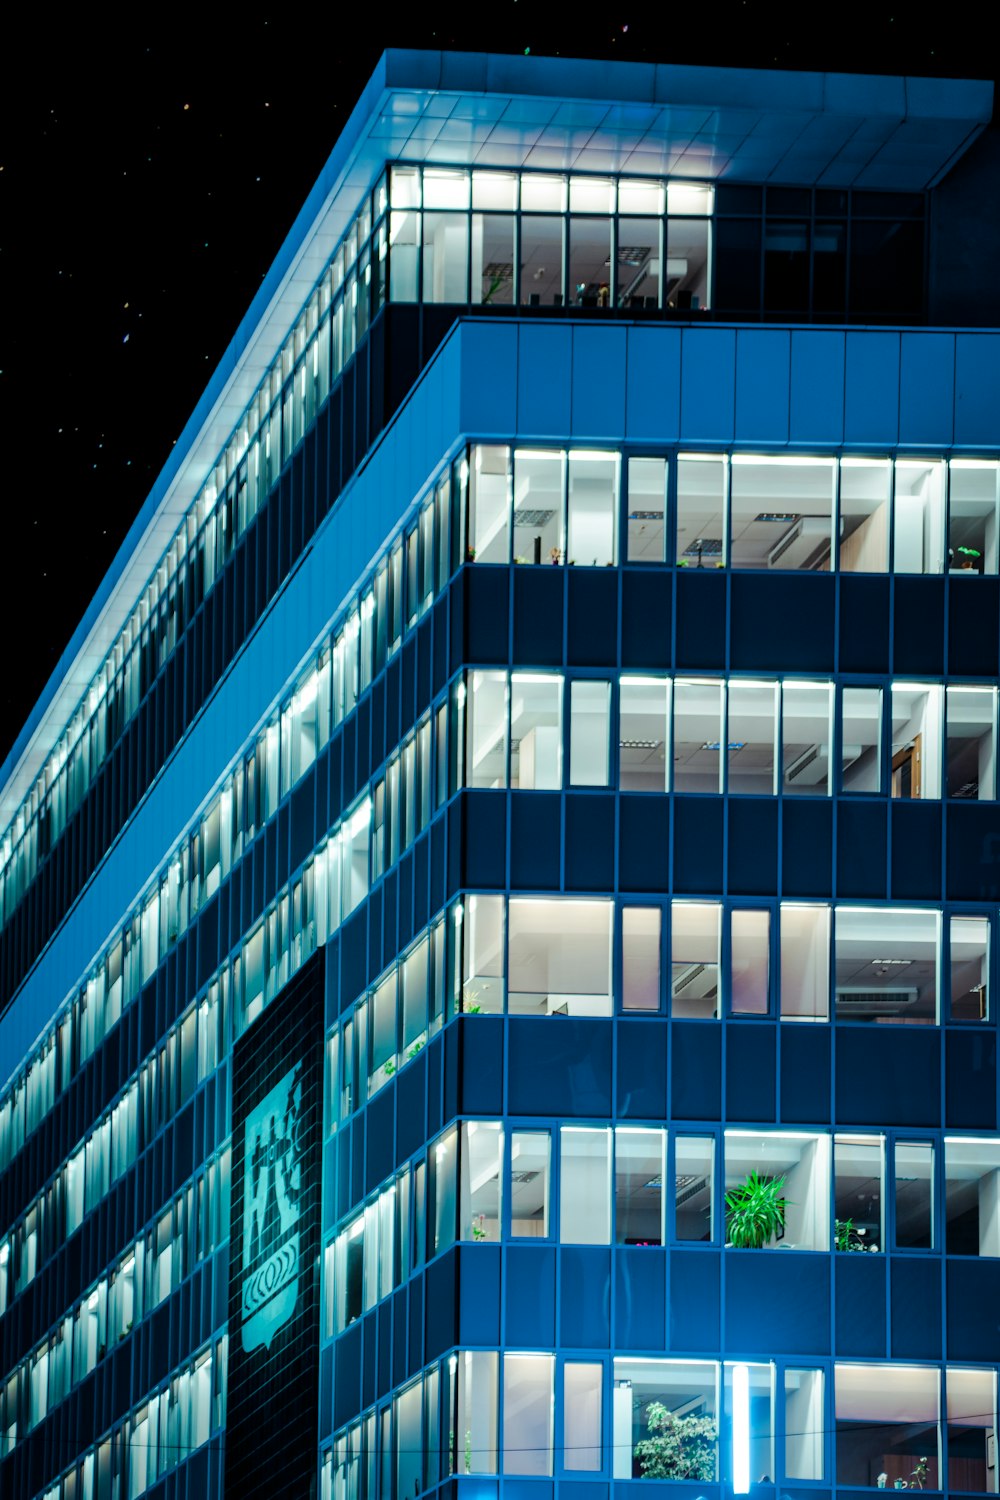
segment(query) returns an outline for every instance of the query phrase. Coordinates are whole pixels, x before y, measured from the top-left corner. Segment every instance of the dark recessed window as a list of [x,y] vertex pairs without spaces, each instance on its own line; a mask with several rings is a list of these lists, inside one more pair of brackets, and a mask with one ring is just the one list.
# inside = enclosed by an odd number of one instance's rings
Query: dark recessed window
[[811,191],[806,188],[767,187],[766,210],[769,216],[778,215],[808,215],[811,210]]
[[852,225],[850,287],[850,312],[853,317],[866,315],[916,317],[922,310],[923,266],[923,224],[919,222],[863,222]]
[[719,221],[716,225],[716,310],[734,311],[749,310],[757,312],[760,306],[760,277],[761,223],[751,219]]
[[758,187],[753,187],[719,184],[715,190],[715,207],[717,215],[760,214],[762,201],[762,190]]
[[767,311],[777,312],[806,310],[809,305],[809,224],[802,221],[768,221],[765,228],[764,245],[765,277],[764,306]]

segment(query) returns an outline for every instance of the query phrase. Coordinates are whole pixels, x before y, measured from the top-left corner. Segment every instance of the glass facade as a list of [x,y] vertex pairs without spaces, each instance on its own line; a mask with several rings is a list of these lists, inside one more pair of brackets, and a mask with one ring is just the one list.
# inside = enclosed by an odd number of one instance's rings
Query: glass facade
[[[840,418],[782,438],[749,401],[742,365],[759,354],[709,314],[871,320],[922,298],[925,195],[706,184],[655,170],[582,171],[494,159],[472,167],[409,158],[379,165],[305,304],[6,837],[0,866],[0,1051],[11,1058],[0,1098],[0,1493],[18,1500],[316,1491],[325,1500],[408,1500],[443,1485],[663,1482],[705,1496],[904,1488],[996,1494],[997,1335],[985,1311],[1000,1293],[1000,1133],[996,1073],[1000,425],[946,431],[932,382],[901,381],[894,427],[862,362],[838,365]],[[358,369],[386,354],[402,391],[333,477],[332,422]],[[435,314],[462,327],[446,358],[466,365],[456,422],[431,353],[407,364],[403,318],[426,333]],[[266,641],[266,704],[209,715],[255,641]],[[209,788],[180,809],[162,774],[188,752],[210,764]],[[789,401],[816,408],[803,345],[787,328]],[[677,356],[681,421],[662,421],[659,376]],[[150,840],[138,877],[117,842],[140,825]],[[267,1462],[280,1426],[308,1478]],[[565,420],[544,403],[562,381],[577,394]],[[937,369],[947,335],[934,333],[918,368]],[[235,561],[261,578],[251,612]],[[971,352],[949,343],[954,382]]]

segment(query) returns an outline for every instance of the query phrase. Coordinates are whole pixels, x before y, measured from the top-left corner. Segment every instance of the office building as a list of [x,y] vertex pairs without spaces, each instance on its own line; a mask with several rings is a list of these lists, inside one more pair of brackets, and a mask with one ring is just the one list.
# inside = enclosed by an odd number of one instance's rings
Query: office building
[[450,1495],[605,1500],[627,1482],[673,1484],[678,1495],[840,1495],[875,1487],[995,1493],[1000,1229],[996,936],[1000,882],[997,697],[1000,644],[1000,306],[992,86],[980,83],[388,51],[365,90],[291,233],[0,775],[0,1491],[6,1500],[283,1495],[405,1500],[444,1485]]

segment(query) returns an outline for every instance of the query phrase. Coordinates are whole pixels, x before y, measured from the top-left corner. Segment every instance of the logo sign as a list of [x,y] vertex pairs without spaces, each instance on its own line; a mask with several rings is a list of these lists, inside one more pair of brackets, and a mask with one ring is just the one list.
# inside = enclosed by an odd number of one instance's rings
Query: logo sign
[[248,1353],[262,1345],[269,1349],[276,1333],[293,1317],[299,1292],[300,1254],[299,1214],[302,1197],[302,1063],[289,1070],[246,1119],[243,1170],[243,1255],[241,1299],[243,1349]]

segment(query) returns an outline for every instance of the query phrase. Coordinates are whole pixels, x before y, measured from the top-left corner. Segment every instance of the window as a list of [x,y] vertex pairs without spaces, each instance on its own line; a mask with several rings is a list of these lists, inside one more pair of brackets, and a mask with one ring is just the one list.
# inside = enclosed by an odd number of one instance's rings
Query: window
[[995,795],[995,734],[997,689],[989,687],[949,686],[946,690],[947,736],[946,745],[946,785],[948,798],[993,799]]
[[500,1190],[503,1156],[503,1130],[499,1124],[471,1121],[462,1125],[461,1186],[461,1238],[475,1241],[500,1240]]
[[653,907],[627,907],[622,910],[622,1009],[629,1011],[658,1011],[660,1004],[660,964],[661,918],[660,909]]
[[618,306],[634,309],[654,310],[660,306],[662,251],[662,226],[657,218],[626,218],[619,219],[618,233],[616,299]]
[[881,789],[881,736],[882,690],[878,688],[856,688],[844,687],[842,695],[842,735],[841,750],[842,784],[845,793],[878,793]]
[[[461,1008],[464,1013],[502,1012],[504,999],[504,950],[503,897],[473,895],[468,898],[463,918],[464,936],[464,963]],[[462,916],[462,907],[455,907],[456,912]]]
[[727,1196],[726,1222],[727,1242],[747,1244],[746,1234],[736,1235],[741,1212],[730,1197],[744,1186],[752,1173],[778,1187],[784,1200],[784,1226],[764,1241],[751,1241],[758,1248],[771,1248],[777,1245],[792,1249],[827,1250],[829,1242],[830,1138],[825,1135],[801,1135],[779,1131],[763,1132],[727,1131],[725,1137],[725,1184]]
[[895,798],[911,799],[936,798],[941,795],[941,736],[942,690],[941,686],[894,683],[892,687],[892,740],[891,795]]
[[[671,216],[667,225],[666,276],[664,294],[667,306],[683,311],[696,311],[709,306],[709,225],[705,219],[677,218]],[[675,211],[703,214],[710,211],[701,206],[694,207],[694,195],[712,191],[699,188],[685,189],[671,184],[668,188],[668,205],[672,216]]]
[[547,1475],[552,1473],[553,1445],[553,1356],[545,1354],[504,1354],[503,1464],[506,1474]]
[[768,1363],[728,1363],[724,1364],[724,1411],[727,1429],[732,1433],[732,1477],[734,1494],[746,1493],[756,1484],[772,1482],[775,1473],[773,1397],[774,1367]]
[[979,1493],[996,1492],[996,1459],[995,1455],[997,1398],[995,1369],[949,1367],[946,1372],[948,1460],[948,1490]]
[[781,905],[780,916],[781,962],[780,983],[780,1012],[783,1020],[827,1020],[829,1013],[829,970],[830,910],[828,906],[787,903]]
[[565,452],[530,449],[517,449],[514,454],[514,476],[513,547],[515,562],[531,564],[561,564],[565,559],[565,544],[563,532],[563,511],[566,457]]
[[341,834],[342,845],[343,909],[344,918],[358,906],[368,893],[368,868],[369,832],[371,821],[371,801],[366,799],[354,812],[345,818]]
[[944,463],[939,460],[913,459],[897,459],[895,463],[894,531],[894,571],[898,573],[939,574],[943,569],[944,533]]
[[[422,1420],[423,1412],[423,1381],[418,1379],[399,1393],[393,1402],[395,1430],[396,1470],[396,1494],[401,1497],[420,1494],[422,1486],[422,1458],[425,1446]],[[354,1485],[348,1480],[347,1493],[355,1500],[357,1493],[357,1462],[352,1463]]]
[[395,966],[376,987],[372,993],[370,1007],[370,1042],[371,1048],[369,1094],[374,1093],[397,1069],[397,972]]
[[933,1024],[937,1021],[938,965],[940,913],[899,908],[870,909],[839,907],[836,913],[835,957],[835,991],[837,1019],[870,1022]]
[[[531,213],[522,215],[520,223],[520,302],[522,306],[561,306],[563,302],[563,258],[564,218]],[[541,195],[540,184],[549,179],[525,177],[522,182],[522,209],[535,206],[535,195]],[[558,183],[552,191],[558,198],[564,191],[564,184]]]
[[788,1369],[784,1373],[785,1456],[786,1478],[821,1481],[824,1476],[824,1436],[826,1428],[824,1393],[824,1373],[822,1369]]
[[549,1131],[513,1131],[511,1147],[511,1235],[516,1238],[531,1237],[547,1237],[549,1233],[549,1213],[551,1138]]
[[830,571],[831,551],[836,467],[833,459],[768,457],[738,453],[731,459],[731,563],[733,567],[769,569]]
[[708,1361],[614,1359],[613,1418],[613,1478],[687,1479],[711,1483],[716,1479],[718,1459],[718,1366]]
[[618,1244],[652,1246],[663,1244],[665,1239],[663,1186],[666,1174],[666,1131],[659,1129],[620,1126],[615,1129],[615,1239]]
[[506,214],[473,213],[471,222],[472,244],[472,266],[471,297],[472,303],[485,306],[510,305],[514,299],[514,217]]
[[724,685],[719,681],[677,679],[674,684],[673,702],[674,714],[672,747],[673,753],[673,782],[676,791],[718,794],[721,790],[722,754],[722,710]]
[[454,1242],[456,1217],[456,1170],[457,1130],[452,1128],[437,1140],[428,1153],[428,1209],[429,1229],[433,1236],[433,1253],[437,1253]]
[[951,1255],[963,1255],[1000,1257],[1000,1141],[959,1138],[945,1138],[945,1188],[946,1252]]
[[767,1015],[769,1010],[769,967],[770,915],[767,910],[736,909],[731,913],[730,976],[730,1010],[735,1015]]
[[891,466],[889,460],[872,459],[861,457],[843,457],[840,464],[840,533],[839,566],[844,572],[885,573],[888,569],[888,525]]
[[939,1377],[937,1369],[914,1366],[837,1364],[835,1370],[836,1477],[839,1484],[893,1489],[899,1479],[908,1485],[918,1475],[926,1489],[938,1489],[939,1445]]
[[468,676],[468,694],[466,703],[467,749],[466,784],[471,787],[498,788],[506,786],[507,678],[504,672],[473,671]]
[[895,1244],[898,1249],[934,1249],[936,1242],[934,1188],[934,1145],[929,1142],[897,1141],[895,1148]]
[[390,235],[389,280],[390,300],[394,302],[414,302],[418,300],[418,265],[420,230],[420,214],[410,209],[394,209],[390,216]]
[[608,1015],[611,1010],[611,952],[613,905],[610,901],[563,898],[511,898],[509,905],[509,1008],[512,1013],[540,1015]]
[[771,795],[775,792],[775,751],[777,735],[777,683],[732,679],[728,689],[728,790],[734,793]]
[[722,567],[725,563],[725,516],[727,497],[728,461],[725,456],[680,454],[677,461],[677,515],[676,560],[678,566],[697,569]]
[[569,264],[568,302],[574,306],[589,308],[606,307],[610,306],[611,218],[592,218],[575,215],[568,221],[570,245]]
[[510,449],[478,445],[473,448],[469,492],[468,561],[507,563],[509,555],[510,473]]
[[674,1142],[675,1170],[675,1237],[681,1241],[707,1242],[714,1239],[714,1168],[715,1142],[712,1136],[676,1136]]
[[998,568],[998,500],[1000,496],[1000,462],[971,459],[951,460],[949,468],[949,508],[948,571],[957,576],[996,575]]
[[841,1252],[881,1252],[884,1248],[884,1142],[881,1136],[857,1136],[844,1134],[834,1137],[835,1214],[834,1235],[834,1249]]
[[[630,458],[628,462],[628,495],[626,561],[630,563],[663,563],[665,559],[666,461],[661,458]],[[619,259],[621,263],[622,247],[620,242]]]
[[605,787],[609,784],[610,705],[611,693],[610,682],[578,679],[570,683],[570,785]]
[[561,676],[513,672],[511,676],[510,696],[511,786],[520,789],[553,790],[562,786],[562,680]]
[[718,1016],[721,910],[721,904],[675,901],[671,905],[671,1013],[676,1018],[710,1019]]
[[423,216],[423,298],[426,303],[468,303],[469,242],[469,222],[466,213],[425,212]]
[[429,964],[430,940],[424,936],[403,959],[401,963],[403,1007],[402,1030],[402,1045],[407,1058],[413,1057],[425,1041],[428,1032]]
[[784,795],[828,795],[831,790],[829,780],[833,691],[832,683],[785,681],[782,690],[782,774]]
[[611,1133],[609,1129],[565,1126],[560,1129],[560,1240],[564,1243],[589,1244],[609,1244],[611,1199],[610,1186],[611,1158]]
[[570,1472],[600,1472],[602,1468],[602,1412],[603,1366],[598,1363],[566,1361],[563,1368],[563,1468]]
[[617,563],[617,527],[620,456],[615,453],[570,450],[568,462],[568,507],[567,560],[578,566],[609,566]]
[[985,917],[964,917],[953,916],[950,921],[950,1012],[952,1020],[984,1021],[989,1019],[989,919]]
[[343,1330],[359,1317],[363,1310],[364,1219],[361,1213],[336,1239],[336,1331]]
[[492,1351],[463,1351],[452,1357],[457,1363],[457,1421],[455,1465],[458,1474],[497,1473],[497,1428],[498,1394],[497,1375],[498,1355]]

